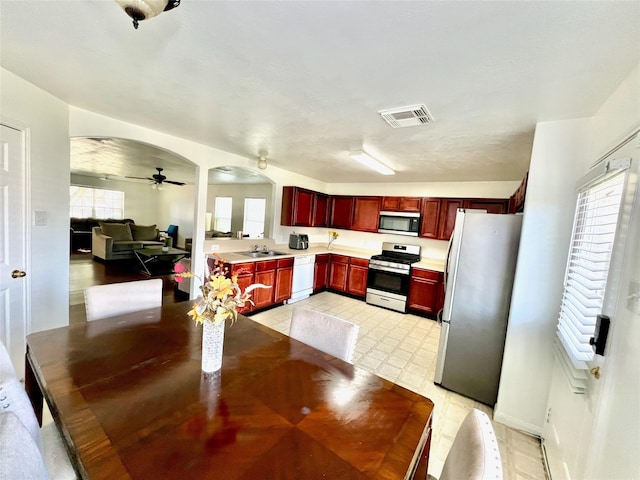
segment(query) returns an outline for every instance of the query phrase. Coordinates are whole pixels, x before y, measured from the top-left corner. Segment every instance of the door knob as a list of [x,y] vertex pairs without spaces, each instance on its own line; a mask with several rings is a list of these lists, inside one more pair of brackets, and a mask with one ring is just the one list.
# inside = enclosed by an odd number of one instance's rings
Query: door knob
[[12,278],[21,278],[26,276],[26,272],[18,270],[13,270],[11,274]]

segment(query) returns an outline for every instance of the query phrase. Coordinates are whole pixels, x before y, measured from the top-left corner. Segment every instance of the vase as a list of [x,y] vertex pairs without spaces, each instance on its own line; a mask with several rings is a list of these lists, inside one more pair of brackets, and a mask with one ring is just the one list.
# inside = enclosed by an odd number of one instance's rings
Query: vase
[[225,323],[224,321],[217,324],[206,320],[203,324],[202,351],[201,366],[203,372],[208,373],[212,373],[220,370],[222,365]]

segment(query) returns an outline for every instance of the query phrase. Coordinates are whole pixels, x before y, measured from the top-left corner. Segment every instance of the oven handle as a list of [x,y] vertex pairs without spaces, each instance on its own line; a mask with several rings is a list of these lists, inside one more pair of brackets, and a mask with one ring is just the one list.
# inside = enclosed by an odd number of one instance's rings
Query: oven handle
[[369,264],[369,268],[373,270],[385,271],[387,272],[400,274],[405,276],[409,276],[410,275],[410,271],[408,270],[391,267],[381,266],[373,264]]

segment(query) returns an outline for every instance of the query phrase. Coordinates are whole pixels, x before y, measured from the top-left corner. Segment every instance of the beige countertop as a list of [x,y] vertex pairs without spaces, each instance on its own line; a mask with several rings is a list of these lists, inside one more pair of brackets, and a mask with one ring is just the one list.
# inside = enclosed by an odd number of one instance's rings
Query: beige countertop
[[[300,250],[290,249],[287,244],[268,245],[273,250],[285,254],[271,257],[262,257],[254,258],[240,252],[245,251],[250,251],[250,249],[239,251],[231,251],[221,252],[217,255],[231,264],[292,257],[303,255],[316,254],[314,255],[331,253],[367,259],[380,252],[363,249],[333,245],[329,250],[326,245],[322,246],[314,245],[305,250]],[[419,268],[442,272],[444,269],[444,259],[425,258],[423,257],[421,261],[412,265],[415,268]],[[211,256],[211,252],[206,255]]]

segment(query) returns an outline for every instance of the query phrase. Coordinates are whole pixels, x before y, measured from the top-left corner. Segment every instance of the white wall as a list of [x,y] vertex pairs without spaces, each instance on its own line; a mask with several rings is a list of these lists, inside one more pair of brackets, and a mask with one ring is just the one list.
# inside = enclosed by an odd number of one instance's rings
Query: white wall
[[554,338],[575,204],[575,183],[598,159],[638,126],[640,115],[640,68],[635,68],[592,118],[539,123],[536,128],[531,161],[522,235],[507,335],[500,388],[494,415],[497,420],[513,427],[541,435],[548,397],[553,355],[550,345]]
[[9,124],[28,128],[30,132],[30,159],[28,192],[32,212],[27,212],[31,219],[33,211],[44,211],[47,215],[47,226],[30,226],[31,236],[27,273],[30,284],[30,308],[27,314],[27,321],[31,323],[30,331],[40,331],[68,324],[69,300],[69,158],[68,106],[49,94],[4,69],[0,69],[0,100],[2,119]]

